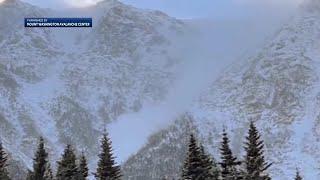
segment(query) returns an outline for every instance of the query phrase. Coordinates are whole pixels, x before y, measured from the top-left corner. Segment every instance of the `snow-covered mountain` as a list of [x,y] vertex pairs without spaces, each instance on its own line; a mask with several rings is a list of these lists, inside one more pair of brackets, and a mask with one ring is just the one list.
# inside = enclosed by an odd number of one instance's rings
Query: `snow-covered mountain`
[[[41,17],[54,16],[62,13],[46,9],[42,9],[17,0],[7,0],[0,4],[0,22],[6,26],[0,26],[0,130],[0,135],[5,148],[14,154],[14,159],[19,161],[21,165],[30,167],[35,145],[39,136],[43,136],[48,143],[52,159],[56,161],[65,143],[77,144],[77,150],[84,150],[90,155],[96,157],[98,139],[106,125],[123,113],[138,111],[144,103],[160,101],[166,92],[168,86],[174,79],[174,69],[179,60],[174,56],[169,54],[171,44],[170,35],[182,33],[184,25],[182,22],[157,11],[140,10],[113,0],[107,0],[87,9],[86,13],[94,18],[95,27],[89,30],[69,29],[27,29],[23,27],[23,18],[28,17]],[[83,15],[82,10],[76,10],[73,15]]]
[[[98,139],[106,125],[115,121],[122,115],[140,111],[145,104],[155,104],[163,101],[177,78],[177,70],[187,57],[181,56],[172,49],[178,48],[172,37],[183,36],[189,28],[187,23],[170,17],[160,12],[137,9],[114,0],[106,0],[86,9],[70,10],[68,13],[39,8],[17,0],[7,0],[0,4],[0,23],[7,26],[0,26],[0,135],[5,148],[12,153],[15,165],[12,169],[19,171],[31,166],[35,145],[39,136],[43,136],[47,142],[52,160],[56,161],[66,143],[76,144],[78,150],[85,150],[92,160],[96,159]],[[244,137],[249,121],[256,120],[265,140],[268,159],[274,163],[271,172],[274,179],[288,179],[292,177],[296,167],[301,168],[308,179],[316,179],[320,177],[317,171],[317,165],[320,160],[318,143],[320,92],[320,42],[320,14],[319,1],[313,0],[302,8],[301,12],[281,29],[262,49],[259,54],[248,60],[244,58],[231,66],[209,87],[203,90],[203,94],[195,101],[186,114],[162,130],[153,134],[145,145],[135,154],[130,157],[123,165],[125,179],[144,180],[161,179],[165,176],[175,178],[179,174],[185,153],[186,141],[190,132],[195,132],[214,156],[218,158],[218,149],[222,128],[226,127],[232,137],[234,152],[241,157],[242,151],[242,143],[238,137]],[[23,18],[28,17],[59,16],[84,16],[94,17],[94,27],[90,29],[65,29],[35,28],[27,29],[23,27]]]
[[192,131],[186,127],[194,127],[194,131],[214,156],[219,159],[219,145],[222,129],[226,127],[230,134],[234,152],[240,157],[243,156],[243,143],[250,120],[256,121],[265,141],[267,158],[273,163],[270,173],[274,179],[285,180],[293,178],[296,168],[301,169],[306,179],[319,179],[320,175],[319,166],[319,131],[320,63],[320,10],[319,6],[320,2],[315,0],[304,5],[299,13],[282,28],[273,37],[256,56],[245,61],[236,62],[223,73],[220,78],[207,89],[189,111],[190,121],[178,120],[168,128],[157,133],[149,139],[149,143],[134,156],[130,158],[124,166],[124,170],[126,179],[159,179],[165,176],[176,178],[180,173],[183,156],[181,152],[185,152],[186,141],[185,137]]

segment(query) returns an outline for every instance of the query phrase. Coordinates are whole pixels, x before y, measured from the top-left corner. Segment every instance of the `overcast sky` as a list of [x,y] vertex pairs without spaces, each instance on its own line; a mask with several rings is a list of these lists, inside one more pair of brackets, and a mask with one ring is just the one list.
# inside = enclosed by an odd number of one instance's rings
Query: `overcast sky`
[[[123,2],[133,5],[137,7],[149,9],[155,9],[160,10],[174,17],[183,19],[200,18],[225,18],[232,17],[245,16],[264,13],[264,14],[285,13],[289,12],[297,6],[302,0],[120,0]],[[94,4],[100,0],[32,0],[23,0],[33,4],[38,5],[44,7],[50,7],[52,8],[63,7],[63,4],[67,4],[73,6],[86,6]]]

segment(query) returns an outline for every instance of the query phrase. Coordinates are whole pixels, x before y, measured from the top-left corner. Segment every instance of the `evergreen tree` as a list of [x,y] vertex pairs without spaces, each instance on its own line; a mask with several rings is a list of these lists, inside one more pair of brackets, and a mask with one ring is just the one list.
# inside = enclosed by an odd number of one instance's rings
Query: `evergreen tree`
[[190,139],[188,147],[188,151],[186,159],[183,166],[182,173],[182,180],[195,180],[201,178],[202,178],[203,172],[203,162],[201,154],[200,149],[195,138],[193,134],[191,134],[190,137]]
[[3,180],[10,180],[9,174],[7,169],[8,163],[7,165],[8,157],[2,145],[1,140],[0,142],[0,179]]
[[111,142],[108,136],[105,132],[101,140],[101,151],[99,155],[99,157],[98,166],[95,174],[94,174],[97,180],[119,180],[121,177],[121,171],[120,166],[116,165],[115,161],[115,157],[113,155],[112,151]]
[[89,168],[88,170],[87,160],[84,154],[84,153],[83,151],[80,157],[79,168],[79,173],[80,175],[79,180],[86,180],[89,174]]
[[200,155],[202,160],[202,164],[204,171],[203,175],[204,179],[209,180],[219,180],[220,173],[217,164],[213,158],[212,158],[207,154],[206,153],[203,146],[201,144],[200,149]]
[[45,180],[54,180],[54,178],[50,163],[47,163],[47,165],[44,177],[45,177]]
[[29,169],[27,175],[26,180],[33,180],[34,179],[33,174],[34,173],[30,170]]
[[44,139],[41,137],[40,138],[37,151],[35,155],[33,166],[34,171],[32,176],[33,178],[33,180],[46,180],[45,178],[45,174],[48,162],[48,154],[45,149],[44,143]]
[[248,180],[268,180],[270,179],[269,175],[265,172],[271,165],[271,163],[267,163],[265,160],[264,153],[264,143],[254,123],[252,122],[251,121],[247,138],[246,136],[245,148],[246,152],[245,161],[245,179]]
[[56,163],[58,163],[57,175],[56,176],[57,180],[77,180],[79,175],[77,166],[76,161],[76,156],[73,149],[71,145],[67,145],[62,156],[62,159]]
[[295,180],[302,180],[303,179],[301,175],[300,174],[299,170],[297,170],[296,173]]
[[223,138],[221,144],[220,153],[221,151],[221,164],[220,162],[221,170],[221,174],[222,180],[236,180],[243,179],[240,172],[238,168],[241,164],[241,162],[236,159],[238,158],[234,157],[229,145],[230,141],[227,134],[225,130],[223,130]]
[[206,180],[218,180],[219,178],[219,169],[217,165],[213,159],[206,153],[203,146],[201,144],[199,148],[199,146],[196,139],[195,138],[191,133],[190,140],[188,147],[188,152],[184,165],[182,172],[182,179],[184,180],[188,179],[193,180],[199,180],[197,179]]

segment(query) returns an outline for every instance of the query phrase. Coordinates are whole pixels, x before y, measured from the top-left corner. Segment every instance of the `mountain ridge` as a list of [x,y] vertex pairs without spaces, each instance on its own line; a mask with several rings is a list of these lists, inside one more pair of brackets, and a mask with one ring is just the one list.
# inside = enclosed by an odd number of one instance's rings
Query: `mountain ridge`
[[[146,11],[139,13],[138,9],[118,3],[113,6],[101,3],[93,8],[103,8],[101,16],[92,16],[99,22],[92,30],[88,30],[78,33],[76,29],[53,30],[48,28],[24,28],[22,22],[24,17],[45,17],[51,14],[55,14],[53,10],[43,9],[17,0],[12,4],[4,3],[0,5],[0,22],[7,25],[5,29],[0,29],[0,41],[0,100],[0,129],[4,147],[16,157],[11,157],[22,165],[19,169],[26,169],[31,167],[35,144],[39,136],[43,136],[50,151],[51,160],[55,162],[58,158],[63,149],[64,144],[71,143],[79,150],[86,150],[89,157],[96,159],[99,138],[106,124],[116,120],[118,116],[126,112],[138,111],[145,102],[159,101],[165,92],[168,85],[173,79],[173,69],[176,63],[170,63],[176,59],[165,51],[166,47],[158,43],[158,39],[169,46],[171,41],[167,36],[167,32],[174,32],[185,26],[177,20],[156,12]],[[130,42],[131,47],[123,46],[121,42]],[[102,40],[97,44],[90,43],[98,38]],[[15,18],[16,25],[9,23]],[[119,31],[127,34],[122,37]],[[67,44],[63,41],[69,36]],[[140,79],[144,79],[140,83],[136,83]],[[124,49],[127,53],[120,54]],[[22,177],[15,176],[15,180]],[[8,16],[12,17],[9,22]],[[161,32],[157,30],[162,27]],[[94,9],[90,13],[94,13]]]

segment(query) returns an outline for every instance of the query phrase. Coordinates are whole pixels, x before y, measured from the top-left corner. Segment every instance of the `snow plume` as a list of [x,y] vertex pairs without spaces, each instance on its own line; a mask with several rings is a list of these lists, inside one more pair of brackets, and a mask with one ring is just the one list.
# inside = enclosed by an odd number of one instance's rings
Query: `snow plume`
[[[264,39],[260,37],[262,33],[264,37],[270,29],[259,29],[251,28],[249,31],[246,23],[218,23],[207,21],[201,22],[186,22],[190,30],[181,38],[177,38],[173,46],[174,52],[169,52],[179,57],[182,61],[181,65],[178,71],[176,81],[169,91],[164,101],[159,104],[145,104],[140,112],[123,115],[114,123],[110,125],[108,129],[114,146],[115,152],[120,162],[124,161],[131,155],[136,152],[146,143],[149,136],[155,132],[167,126],[184,113],[190,108],[195,99],[197,99],[205,89],[219,77],[219,74],[234,61],[238,61],[250,55],[251,50],[260,45]],[[252,35],[257,33],[257,36]]]

